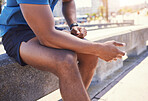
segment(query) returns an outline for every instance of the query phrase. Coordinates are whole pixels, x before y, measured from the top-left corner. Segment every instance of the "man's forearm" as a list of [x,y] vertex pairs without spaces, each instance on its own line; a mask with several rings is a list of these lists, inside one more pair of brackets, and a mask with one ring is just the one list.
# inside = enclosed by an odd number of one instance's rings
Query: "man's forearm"
[[40,42],[44,45],[48,47],[50,47],[51,44],[57,47],[61,49],[66,49],[74,51],[78,53],[93,54],[93,55],[95,54],[99,54],[99,53],[98,49],[99,51],[101,47],[101,44],[92,42],[85,40],[80,39],[70,34],[66,34],[68,33],[62,31],[54,30],[55,31],[51,32],[52,34],[49,33],[49,34],[44,35],[43,39],[40,39]]
[[63,7],[62,8],[63,14],[69,26],[70,26],[72,23],[77,22],[76,15],[76,8],[74,0],[68,0],[64,2],[64,0],[63,1]]

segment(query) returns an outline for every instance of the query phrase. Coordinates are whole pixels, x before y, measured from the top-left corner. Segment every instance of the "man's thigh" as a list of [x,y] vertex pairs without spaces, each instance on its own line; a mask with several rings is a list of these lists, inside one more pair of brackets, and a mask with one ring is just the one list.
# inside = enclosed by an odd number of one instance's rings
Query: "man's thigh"
[[66,57],[70,56],[74,56],[75,53],[71,51],[67,50],[59,49],[54,48],[46,47],[40,44],[37,38],[34,38],[32,39],[27,42],[22,42],[20,48],[20,55],[22,59],[25,63],[30,65],[38,69],[48,71],[55,73],[60,68],[59,64],[63,61],[64,61]]

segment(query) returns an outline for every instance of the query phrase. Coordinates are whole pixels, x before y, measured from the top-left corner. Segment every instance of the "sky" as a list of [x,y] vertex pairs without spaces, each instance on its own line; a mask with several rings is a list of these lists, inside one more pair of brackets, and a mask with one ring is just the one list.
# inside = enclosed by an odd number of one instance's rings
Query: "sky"
[[76,6],[77,8],[84,7],[91,7],[91,0],[75,0]]
[[146,1],[148,2],[148,0],[124,0],[120,0],[120,6],[126,6],[139,4],[144,3]]
[[[120,6],[125,6],[134,5],[138,4],[143,3],[146,1],[147,1],[148,4],[148,0],[123,0],[119,0],[120,4]],[[82,7],[90,7],[91,5],[91,0],[75,0],[77,7],[77,8]],[[111,0],[113,1],[115,0]]]

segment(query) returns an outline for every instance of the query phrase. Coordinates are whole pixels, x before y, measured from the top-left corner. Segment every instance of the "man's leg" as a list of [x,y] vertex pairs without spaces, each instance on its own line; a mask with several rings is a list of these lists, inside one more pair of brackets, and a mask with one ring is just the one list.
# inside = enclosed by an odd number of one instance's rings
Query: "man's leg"
[[[79,68],[83,81],[85,87],[87,90],[90,84],[96,68],[98,61],[98,57],[93,55],[85,54],[77,53],[79,64],[78,63]],[[68,33],[66,34],[70,34],[71,32],[64,30],[63,31]],[[84,40],[86,40],[85,38]]]
[[88,89],[88,88],[90,84],[95,71],[98,61],[98,57],[94,56],[95,55],[83,54],[77,54],[79,63],[78,66],[79,64],[79,68],[83,81],[84,84],[86,89]]
[[22,43],[20,47],[20,55],[24,62],[28,64],[33,66],[38,69],[51,72],[58,76],[59,77],[60,85],[60,89],[62,97],[64,101],[90,101],[89,97],[83,84],[82,80],[77,64],[77,55],[73,52],[71,51],[58,49],[50,48],[40,45],[39,40],[38,42],[37,38],[34,38],[27,42],[28,43],[22,42]]

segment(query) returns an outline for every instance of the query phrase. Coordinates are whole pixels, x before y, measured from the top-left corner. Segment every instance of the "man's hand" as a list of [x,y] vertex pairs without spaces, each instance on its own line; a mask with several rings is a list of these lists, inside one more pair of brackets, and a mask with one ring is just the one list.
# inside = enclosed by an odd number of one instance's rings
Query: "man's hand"
[[102,47],[103,46],[101,50],[100,49],[101,52],[99,56],[100,58],[108,62],[113,61],[111,60],[116,60],[122,58],[123,55],[124,57],[125,53],[116,48],[118,47],[115,46],[122,47],[126,45],[123,43],[118,42],[114,41],[108,41],[104,43],[102,43]]
[[71,34],[83,39],[87,34],[87,32],[85,28],[84,27],[74,26],[73,28],[72,26],[71,33]]

